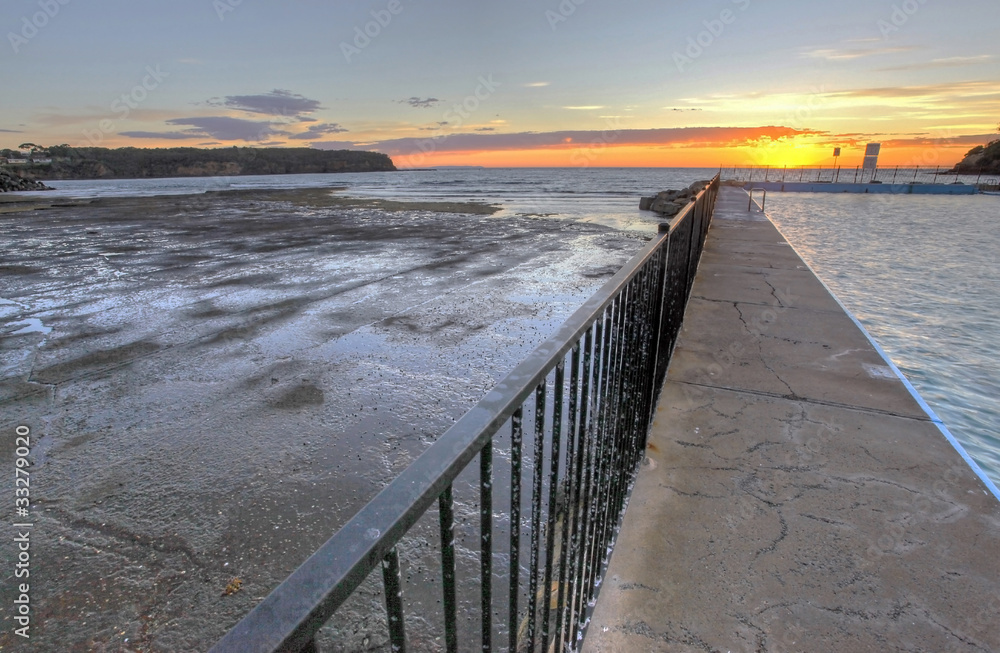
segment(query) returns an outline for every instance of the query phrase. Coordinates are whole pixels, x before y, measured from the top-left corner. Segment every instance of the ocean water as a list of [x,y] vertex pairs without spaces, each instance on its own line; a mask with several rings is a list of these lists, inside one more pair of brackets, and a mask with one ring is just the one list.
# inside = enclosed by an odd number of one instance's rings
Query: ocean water
[[[767,212],[817,273],[870,332],[959,441],[994,481],[1000,483],[1000,358],[993,347],[1000,339],[1000,229],[1000,196],[935,196],[772,193],[767,199]],[[22,195],[73,197],[182,194],[233,189],[330,187],[351,196],[413,201],[481,202],[500,205],[496,220],[512,216],[542,216],[601,224],[612,228],[653,233],[659,222],[652,213],[638,211],[638,197],[712,177],[718,170],[690,168],[617,168],[507,169],[449,168],[436,170],[369,173],[50,182],[57,191]]]

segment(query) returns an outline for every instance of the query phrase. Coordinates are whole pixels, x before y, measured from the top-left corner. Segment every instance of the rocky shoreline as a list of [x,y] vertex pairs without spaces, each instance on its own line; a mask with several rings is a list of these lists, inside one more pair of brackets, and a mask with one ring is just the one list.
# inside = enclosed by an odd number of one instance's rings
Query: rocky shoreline
[[662,191],[655,196],[640,198],[640,210],[650,210],[668,217],[675,216],[690,203],[694,201],[699,194],[711,181],[696,181],[686,189]]
[[21,177],[6,169],[0,169],[0,192],[28,191],[29,190],[54,190],[40,181]]

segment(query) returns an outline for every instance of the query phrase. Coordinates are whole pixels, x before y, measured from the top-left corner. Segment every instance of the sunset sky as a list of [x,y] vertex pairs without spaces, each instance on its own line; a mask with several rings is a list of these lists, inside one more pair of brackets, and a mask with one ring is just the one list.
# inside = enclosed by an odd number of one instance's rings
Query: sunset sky
[[995,138],[1000,114],[1000,14],[996,0],[841,0],[833,3],[778,0],[716,0],[709,2],[666,2],[662,0],[508,0],[488,3],[453,0],[391,0],[329,2],[321,0],[4,0],[0,6],[0,146],[15,147],[21,143],[151,147],[271,146],[368,149],[388,153],[399,167],[442,165],[525,166],[608,166],[831,165],[834,146],[842,146],[841,166],[858,165],[867,142],[883,142],[881,165],[951,166],[970,148]]

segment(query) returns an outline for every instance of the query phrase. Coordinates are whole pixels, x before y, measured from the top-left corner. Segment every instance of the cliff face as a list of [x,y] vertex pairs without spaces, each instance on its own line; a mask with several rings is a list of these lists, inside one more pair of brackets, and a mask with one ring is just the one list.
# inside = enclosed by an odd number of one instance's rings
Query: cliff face
[[24,166],[20,168],[27,175],[44,179],[105,179],[286,174],[350,172],[391,171],[396,169],[389,157],[381,153],[343,150],[327,151],[308,148],[225,148],[214,149],[176,148],[141,149],[137,148],[74,148],[66,146],[49,147],[52,164]]
[[42,183],[29,178],[22,177],[5,168],[0,168],[0,192],[6,192],[32,190],[52,190],[49,187]]
[[985,146],[978,146],[969,151],[963,160],[955,166],[952,172],[970,174],[977,174],[981,172],[988,174],[1000,174],[1000,140],[992,142]]

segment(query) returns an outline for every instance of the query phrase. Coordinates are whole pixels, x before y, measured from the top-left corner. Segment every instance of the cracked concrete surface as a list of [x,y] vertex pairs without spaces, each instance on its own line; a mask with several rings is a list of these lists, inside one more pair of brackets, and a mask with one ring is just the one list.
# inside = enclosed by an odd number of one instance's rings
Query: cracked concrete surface
[[1000,651],[1000,504],[964,462],[864,336],[768,221],[746,210],[746,194],[736,188],[723,190],[641,469],[583,649],[590,652],[681,651],[743,652]]

